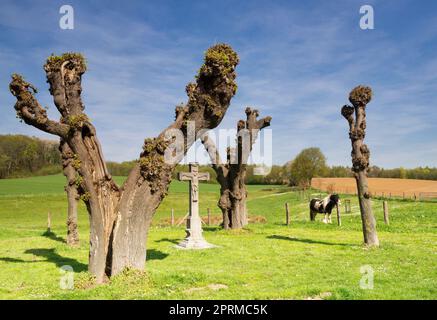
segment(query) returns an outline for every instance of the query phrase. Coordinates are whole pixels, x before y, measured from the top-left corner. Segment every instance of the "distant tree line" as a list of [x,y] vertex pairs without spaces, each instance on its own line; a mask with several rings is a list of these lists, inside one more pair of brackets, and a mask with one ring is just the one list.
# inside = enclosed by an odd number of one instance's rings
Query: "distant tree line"
[[116,176],[127,176],[131,170],[134,166],[136,162],[135,160],[131,161],[127,161],[119,163],[117,162],[111,162],[113,161],[106,162],[106,164],[111,175]]
[[[21,135],[0,135],[0,178],[12,178],[42,175],[57,174],[62,172],[61,160],[58,148],[59,142]],[[312,177],[352,177],[351,167],[341,166],[328,166],[325,157],[319,148],[308,148],[303,150],[292,160],[283,165],[273,165],[268,171],[268,175],[256,175],[255,165],[247,165],[246,184],[269,184],[298,186],[304,188],[309,187]],[[373,165],[368,176],[375,178],[393,178],[408,179],[437,180],[437,167],[420,167],[411,169],[403,168],[385,169]],[[107,162],[108,170],[114,176],[127,176],[137,161]],[[208,165],[201,165],[199,170],[210,173],[210,183],[215,183],[216,177],[215,171]],[[188,171],[188,165],[178,165],[172,176],[175,180],[179,171]]]
[[59,143],[55,141],[46,140],[20,135],[0,135],[0,178],[7,178],[54,174],[62,172],[60,152],[58,151]]

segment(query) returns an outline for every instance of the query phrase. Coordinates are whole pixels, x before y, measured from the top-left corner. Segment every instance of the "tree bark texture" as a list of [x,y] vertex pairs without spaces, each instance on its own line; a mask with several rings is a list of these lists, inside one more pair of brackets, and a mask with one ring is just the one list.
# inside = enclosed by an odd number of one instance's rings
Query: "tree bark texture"
[[353,106],[344,105],[340,113],[345,117],[349,124],[349,135],[352,145],[352,169],[356,180],[362,223],[364,242],[368,247],[379,246],[379,242],[376,229],[376,221],[372,211],[370,195],[368,185],[368,178],[370,151],[364,142],[366,126],[366,107],[372,97],[372,93],[371,88],[363,86],[358,86],[351,91],[349,99]]
[[51,121],[35,97],[36,89],[19,75],[13,74],[10,86],[10,90],[17,100],[15,107],[18,116],[26,123],[46,132],[59,136],[70,148],[73,153],[77,175],[76,185],[80,197],[86,205],[89,214],[90,232],[89,270],[96,278],[97,282],[102,282],[126,268],[143,269],[145,265],[147,236],[151,220],[157,208],[165,196],[177,161],[169,163],[163,159],[167,147],[175,140],[166,134],[171,129],[177,129],[181,131],[185,139],[182,153],[177,160],[181,160],[195,139],[188,139],[187,123],[190,121],[195,123],[195,133],[214,128],[220,124],[237,89],[235,69],[239,61],[237,54],[227,44],[217,44],[206,51],[204,61],[196,77],[196,81],[186,86],[188,100],[186,104],[177,106],[175,121],[157,137],[146,139],[139,160],[122,186],[117,186],[109,173],[104,160],[102,150],[94,127],[84,112],[84,106],[81,99],[81,80],[86,68],[85,60],[80,54],[72,53],[49,57],[44,67],[54,103],[61,115],[60,121]]
[[215,171],[217,176],[217,180],[220,185],[220,198],[218,205],[222,212],[223,216],[223,229],[240,229],[248,224],[248,217],[246,204],[247,192],[245,181],[247,167],[247,163],[250,153],[257,138],[260,130],[270,125],[271,117],[266,117],[258,120],[259,112],[248,107],[245,112],[246,114],[246,120],[239,120],[237,127],[236,149],[227,148],[227,159],[226,164],[222,162],[217,149],[213,141],[206,135],[201,136],[201,140],[209,154],[212,162],[212,166]]
[[71,246],[75,246],[79,244],[78,223],[78,205],[79,197],[78,186],[76,185],[80,183],[80,177],[77,172],[75,168],[76,165],[80,164],[80,163],[71,150],[67,143],[61,140],[59,148],[61,153],[64,177],[65,175],[67,182],[65,189],[67,196],[68,205],[67,224],[67,244]]

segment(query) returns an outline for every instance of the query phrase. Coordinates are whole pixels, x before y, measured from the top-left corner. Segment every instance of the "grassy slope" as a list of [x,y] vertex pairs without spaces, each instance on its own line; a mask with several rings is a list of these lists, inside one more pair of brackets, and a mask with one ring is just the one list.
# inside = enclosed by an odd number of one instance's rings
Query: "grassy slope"
[[[333,299],[409,299],[437,299],[437,204],[391,201],[391,226],[383,225],[380,201],[374,201],[375,213],[378,219],[379,234],[382,245],[380,249],[366,250],[361,245],[362,238],[360,220],[356,199],[352,197],[353,213],[343,216],[343,227],[308,222],[307,201],[301,201],[296,193],[277,193],[282,189],[263,186],[249,186],[248,206],[251,214],[262,215],[268,219],[268,224],[253,224],[241,232],[224,231],[214,227],[205,228],[204,235],[211,243],[218,244],[219,248],[202,251],[178,251],[172,246],[184,237],[184,227],[153,227],[149,235],[147,272],[143,274],[128,272],[113,279],[110,284],[92,288],[87,271],[88,245],[87,241],[88,227],[87,214],[83,205],[80,206],[80,227],[81,247],[72,249],[65,245],[65,214],[66,208],[62,175],[26,179],[0,180],[0,276],[0,298],[14,299],[19,298],[85,298],[206,299],[238,299],[242,298],[299,299],[318,295],[323,292],[330,292]],[[174,182],[167,197],[158,210],[155,222],[169,217],[170,208],[174,208],[177,216],[182,218],[188,207],[186,183]],[[200,188],[200,209],[204,214],[209,206],[215,215],[220,215],[216,205],[218,197],[218,185],[202,184]],[[68,291],[59,289],[60,272],[59,268],[64,265],[72,265],[75,271],[75,290]],[[375,271],[374,290],[362,290],[359,286],[362,265],[371,265]],[[291,204],[292,226],[284,227],[284,204],[287,200]],[[43,237],[48,211],[52,212],[52,235]],[[215,290],[209,288],[212,283],[226,285],[225,289]]]

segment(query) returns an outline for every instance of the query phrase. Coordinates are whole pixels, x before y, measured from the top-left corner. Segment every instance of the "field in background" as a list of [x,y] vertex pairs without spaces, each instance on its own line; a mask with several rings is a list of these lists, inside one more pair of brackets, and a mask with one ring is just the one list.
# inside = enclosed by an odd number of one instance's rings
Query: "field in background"
[[[267,222],[252,224],[242,231],[225,231],[215,226],[204,227],[205,239],[220,247],[202,251],[179,251],[173,246],[185,236],[184,225],[179,227],[161,226],[159,222],[169,218],[172,207],[178,220],[184,216],[188,208],[188,184],[176,181],[171,184],[169,194],[159,208],[149,235],[146,273],[125,272],[104,285],[94,286],[87,271],[89,226],[87,213],[82,203],[79,208],[79,227],[81,242],[79,248],[70,248],[65,244],[66,224],[66,198],[63,191],[64,177],[60,175],[24,179],[0,180],[0,299],[7,299],[320,299],[437,299],[437,203],[389,200],[390,226],[383,224],[382,201],[374,198],[373,207],[377,220],[381,249],[367,250],[362,245],[361,221],[356,196],[341,196],[351,200],[352,210],[350,214],[342,213],[342,226],[322,224],[320,215],[315,223],[309,222],[308,201],[301,194],[281,186],[249,186],[248,210],[251,216],[263,216]],[[219,195],[219,185],[200,184],[200,210],[204,218],[209,207],[216,218],[221,214],[216,206]],[[62,274],[59,268],[68,264],[74,268],[75,290],[62,290],[59,285]],[[362,290],[359,285],[361,277],[360,268],[369,264],[374,270],[374,290]],[[285,226],[284,202],[290,203],[291,225]],[[48,211],[52,217],[52,233],[46,233]],[[319,192],[315,191],[305,196],[319,196]],[[117,181],[122,182],[125,178],[119,177]]]
[[[373,196],[384,197],[394,196],[401,197],[422,199],[423,198],[437,198],[437,181],[427,180],[401,179],[383,178],[369,178],[369,190]],[[354,178],[312,178],[311,185],[313,188],[325,191],[332,190],[337,193],[352,194],[356,194],[356,183]]]

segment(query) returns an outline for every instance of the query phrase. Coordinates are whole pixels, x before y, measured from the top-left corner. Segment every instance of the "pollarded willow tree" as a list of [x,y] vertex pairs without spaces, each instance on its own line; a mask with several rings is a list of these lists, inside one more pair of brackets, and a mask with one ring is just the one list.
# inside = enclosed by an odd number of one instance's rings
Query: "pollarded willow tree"
[[352,169],[356,180],[362,223],[364,242],[367,246],[379,246],[379,242],[376,229],[376,221],[372,211],[368,182],[368,178],[370,151],[368,147],[364,142],[366,126],[366,106],[371,101],[372,95],[372,91],[370,87],[363,86],[359,86],[350,91],[349,100],[354,107],[346,105],[342,107],[341,113],[349,124],[349,135],[352,145]]
[[67,223],[67,244],[71,246],[75,246],[79,244],[78,223],[78,208],[79,194],[78,189],[82,181],[80,176],[76,170],[80,168],[80,161],[72,151],[67,143],[61,139],[59,149],[61,153],[63,173],[67,181],[65,188],[67,195],[68,206]]
[[270,125],[271,117],[266,117],[258,120],[259,112],[248,107],[245,111],[246,115],[246,120],[240,120],[237,125],[237,129],[236,148],[227,148],[227,159],[225,163],[222,162],[218,151],[214,142],[206,135],[201,136],[201,140],[207,150],[212,162],[212,166],[216,173],[217,179],[220,185],[220,198],[218,205],[222,212],[223,216],[223,225],[224,229],[239,229],[244,227],[248,223],[247,206],[246,208],[247,191],[245,181],[248,159],[260,130]]
[[[49,57],[44,67],[55,105],[61,115],[60,121],[55,121],[50,119],[35,97],[36,89],[19,75],[13,75],[10,85],[10,90],[17,100],[15,107],[18,116],[28,124],[46,132],[59,136],[70,148],[74,155],[77,173],[78,191],[88,210],[90,223],[90,238],[89,271],[96,276],[97,282],[102,282],[108,277],[118,274],[125,268],[144,269],[146,257],[146,240],[151,220],[158,206],[166,195],[173,171],[178,161],[183,158],[194,139],[187,139],[187,122],[194,123],[196,134],[201,130],[213,129],[221,122],[237,89],[235,69],[239,61],[238,56],[231,47],[225,44],[217,44],[206,51],[204,61],[196,77],[196,81],[186,86],[188,100],[186,104],[176,107],[176,119],[155,138],[146,139],[138,161],[121,187],[116,184],[107,169],[95,128],[85,113],[81,97],[82,86],[81,81],[86,69],[85,61],[82,55],[73,53]],[[185,141],[181,153],[177,154],[173,162],[165,161],[164,157],[167,147],[175,141],[175,134],[167,134],[175,129],[182,133]]]

